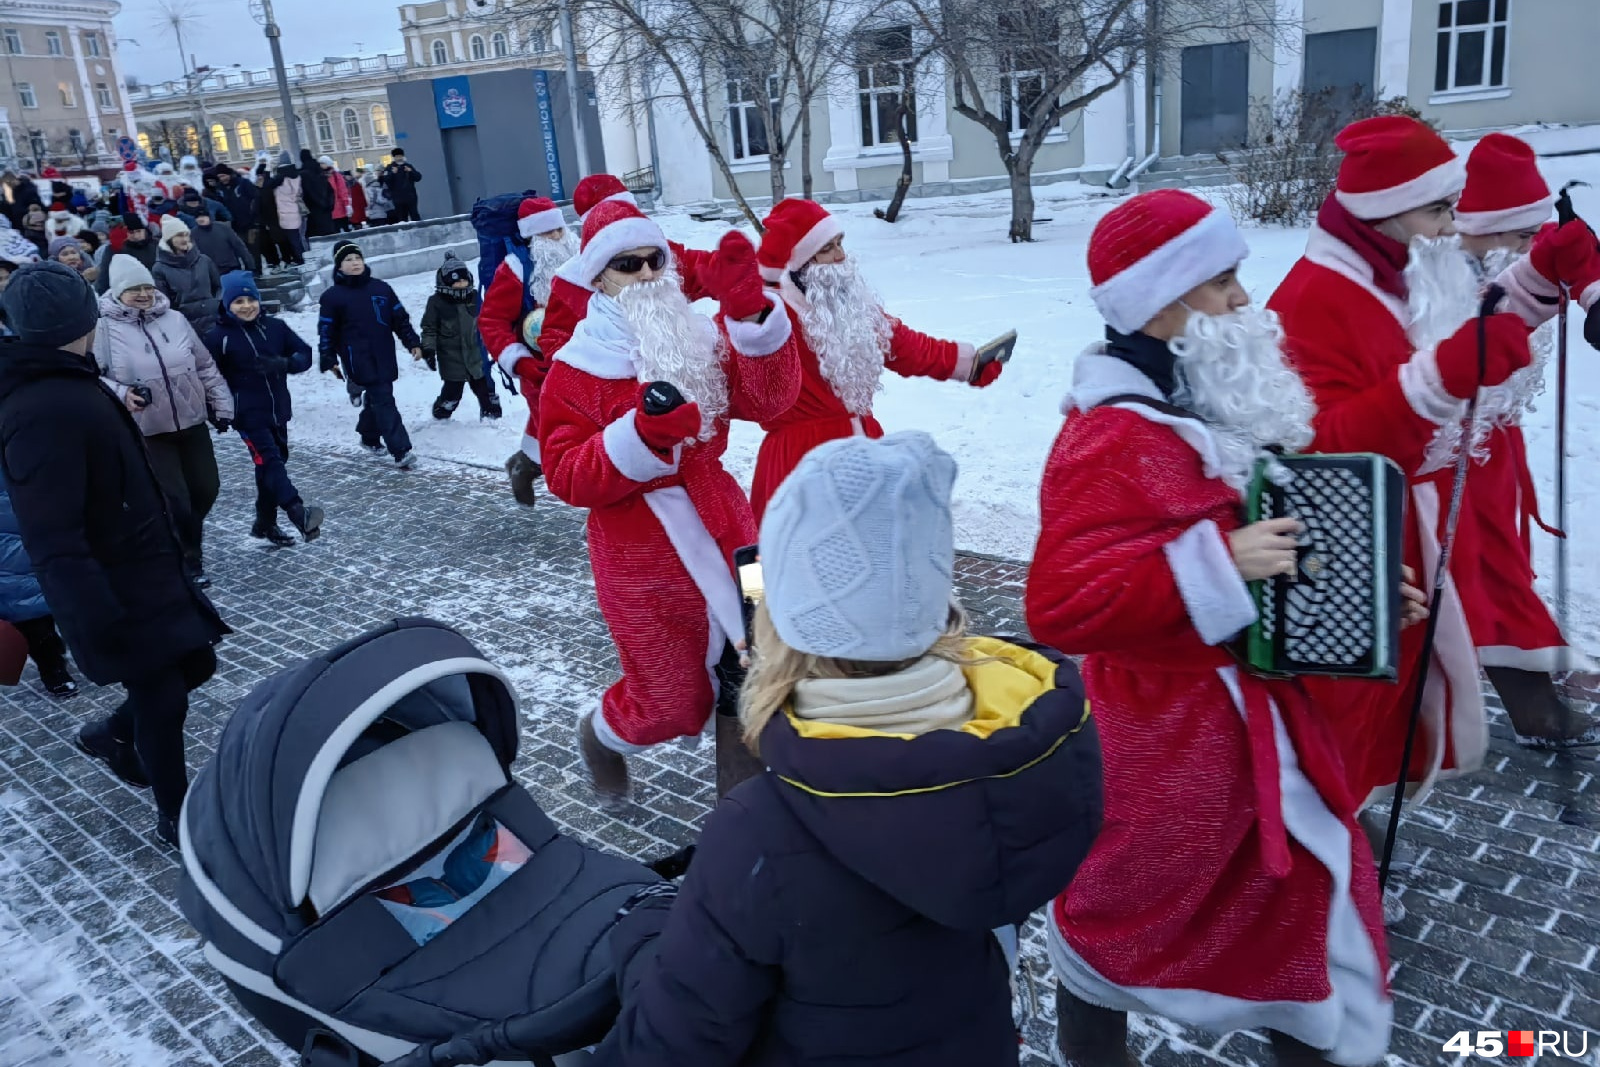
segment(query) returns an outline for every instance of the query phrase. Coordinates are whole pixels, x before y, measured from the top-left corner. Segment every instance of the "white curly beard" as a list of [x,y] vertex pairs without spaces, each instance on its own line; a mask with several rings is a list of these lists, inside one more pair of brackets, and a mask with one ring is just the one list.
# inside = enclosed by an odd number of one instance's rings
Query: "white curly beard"
[[1239,311],[1223,315],[1191,314],[1185,332],[1168,343],[1176,358],[1178,385],[1173,402],[1199,415],[1211,431],[1222,468],[1218,475],[1236,490],[1246,489],[1258,459],[1269,455],[1269,446],[1297,452],[1310,445],[1315,407],[1309,392],[1282,352],[1283,332],[1275,312],[1249,305]]
[[579,242],[570,229],[563,226],[560,239],[548,239],[537,235],[529,242],[530,262],[529,292],[541,306],[548,305],[553,279],[557,270],[580,251]]
[[[1531,362],[1529,366],[1513,373],[1504,384],[1483,390],[1479,399],[1473,446],[1474,457],[1481,462],[1487,458],[1486,440],[1495,427],[1518,425],[1524,414],[1534,410],[1533,400],[1545,390],[1544,372],[1556,343],[1556,326],[1553,318],[1539,327],[1530,337]],[[1485,282],[1492,281],[1522,257],[1511,249],[1493,249],[1484,257],[1483,278]]]
[[633,284],[621,290],[615,300],[638,340],[638,377],[641,382],[667,381],[673,384],[686,399],[699,405],[703,417],[699,440],[706,441],[715,436],[717,420],[728,412],[728,382],[722,362],[723,348],[720,335],[711,321],[694,311],[681,289],[681,277],[671,267],[656,280]]
[[817,355],[820,372],[851,415],[869,414],[889,354],[892,327],[875,292],[860,274],[853,258],[838,263],[809,265],[803,270],[804,298],[796,309],[806,342]]

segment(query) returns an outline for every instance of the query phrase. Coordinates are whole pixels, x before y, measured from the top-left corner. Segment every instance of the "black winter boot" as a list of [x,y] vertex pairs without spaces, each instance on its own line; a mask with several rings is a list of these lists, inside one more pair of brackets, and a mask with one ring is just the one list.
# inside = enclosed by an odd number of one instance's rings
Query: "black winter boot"
[[106,764],[119,779],[136,788],[149,788],[149,782],[132,741],[116,738],[112,733],[109,720],[101,720],[86,725],[76,734],[75,745],[80,751]]
[[497,399],[490,401],[492,402],[480,404],[480,420],[499,420],[503,414],[503,410]]
[[64,659],[51,659],[44,661],[36,661],[39,671],[41,681],[52,696],[63,698],[69,698],[78,694],[79,688]]
[[1600,723],[1576,710],[1561,699],[1549,674],[1504,667],[1485,667],[1485,673],[1501,698],[1513,727],[1518,745],[1534,749],[1555,750],[1600,745]]
[[435,400],[432,409],[432,415],[437,420],[449,420],[461,401],[457,400],[450,400],[440,397]]
[[325,512],[322,508],[314,505],[306,505],[298,502],[286,509],[291,522],[302,535],[307,544],[315,540],[320,534]]
[[265,524],[258,522],[252,526],[250,533],[251,537],[265,540],[275,547],[288,547],[295,543],[293,538],[284,531],[274,520]]
[[578,736],[580,752],[591,777],[591,784],[600,807],[607,812],[615,813],[626,809],[629,803],[630,783],[626,760],[622,755],[605,746],[598,738],[594,725],[594,715],[601,714],[598,710],[592,714],[584,716],[579,725]]
[[1128,1021],[1126,1013],[1089,1004],[1068,992],[1062,985],[1056,985],[1057,1030],[1055,1060],[1058,1067],[1138,1067],[1138,1061],[1128,1049]]
[[533,482],[542,475],[542,468],[525,453],[519,450],[508,459],[505,465],[514,499],[523,506],[532,507],[536,505],[536,496]]
[[1332,1067],[1332,1061],[1327,1058],[1323,1052],[1285,1034],[1275,1031],[1269,1031],[1268,1036],[1273,1050],[1276,1063],[1281,1067]]

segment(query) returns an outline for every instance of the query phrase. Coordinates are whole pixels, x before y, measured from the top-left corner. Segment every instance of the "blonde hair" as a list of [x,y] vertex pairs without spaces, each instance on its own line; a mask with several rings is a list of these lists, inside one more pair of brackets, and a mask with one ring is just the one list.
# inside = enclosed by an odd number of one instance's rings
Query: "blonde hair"
[[765,601],[757,609],[752,627],[753,662],[741,690],[739,714],[744,742],[752,753],[759,755],[759,737],[769,722],[789,701],[796,684],[806,679],[834,679],[881,676],[896,673],[927,657],[936,657],[964,667],[985,661],[970,654],[967,638],[968,618],[959,604],[951,602],[945,631],[923,655],[899,662],[855,661],[800,652],[785,644],[778,634]]

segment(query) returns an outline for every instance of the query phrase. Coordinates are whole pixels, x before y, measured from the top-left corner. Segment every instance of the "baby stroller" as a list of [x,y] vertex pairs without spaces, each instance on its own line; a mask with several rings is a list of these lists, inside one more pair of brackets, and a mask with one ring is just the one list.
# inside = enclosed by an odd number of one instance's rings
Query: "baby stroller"
[[562,835],[508,771],[517,751],[516,697],[508,678],[459,633],[430,619],[395,621],[277,675],[249,694],[221,734],[215,755],[196,778],[179,821],[183,863],[180,908],[204,940],[204,954],[246,1010],[314,1067],[443,1067],[454,1064],[582,1062],[566,1055],[601,1040],[619,1010],[607,937],[620,906],[663,879],[642,864],[592,850]]

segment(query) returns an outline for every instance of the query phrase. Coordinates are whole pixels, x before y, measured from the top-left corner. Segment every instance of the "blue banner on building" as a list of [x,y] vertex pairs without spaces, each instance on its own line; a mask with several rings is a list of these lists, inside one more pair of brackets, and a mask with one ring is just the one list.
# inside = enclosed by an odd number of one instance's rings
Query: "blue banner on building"
[[543,142],[550,198],[557,201],[566,200],[561,171],[552,101],[547,70],[535,70],[534,74],[536,102]]
[[440,129],[474,126],[476,124],[468,76],[454,76],[434,80],[432,84],[438,116],[438,124]]

